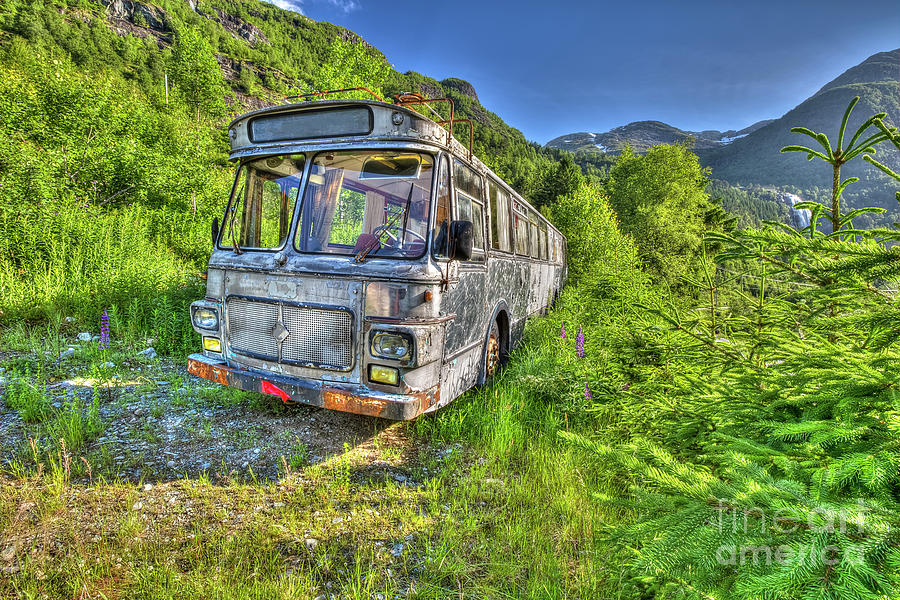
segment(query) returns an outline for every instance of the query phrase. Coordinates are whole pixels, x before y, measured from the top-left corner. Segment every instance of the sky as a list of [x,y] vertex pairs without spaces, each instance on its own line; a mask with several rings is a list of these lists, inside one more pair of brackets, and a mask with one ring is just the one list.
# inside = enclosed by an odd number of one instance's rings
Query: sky
[[578,131],[602,132],[637,120],[659,120],[690,131],[741,129],[757,121],[782,116],[839,74],[875,53],[900,48],[900,0],[869,0],[853,2],[790,0],[645,1],[641,0],[578,2],[456,0],[449,2],[362,0],[271,0],[273,4],[348,28],[385,53],[389,62],[399,71],[416,71],[439,80],[453,76],[472,82],[482,104],[531,140],[543,144],[555,137]]

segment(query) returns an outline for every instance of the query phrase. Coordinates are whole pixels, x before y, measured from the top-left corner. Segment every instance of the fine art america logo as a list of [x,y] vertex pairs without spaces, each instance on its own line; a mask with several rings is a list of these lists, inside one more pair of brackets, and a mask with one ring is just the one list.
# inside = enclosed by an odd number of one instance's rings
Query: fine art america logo
[[[864,545],[852,543],[854,537],[860,539],[865,532],[865,507],[862,500],[858,500],[856,509],[835,509],[815,507],[809,511],[799,512],[794,508],[764,509],[756,507],[748,508],[731,505],[721,499],[718,504],[718,530],[721,535],[738,534],[752,538],[755,533],[769,542],[756,544],[725,543],[716,548],[716,560],[720,565],[741,566],[799,565],[803,566],[848,564],[862,564],[865,556]],[[807,533],[808,543],[777,543],[777,539]]]

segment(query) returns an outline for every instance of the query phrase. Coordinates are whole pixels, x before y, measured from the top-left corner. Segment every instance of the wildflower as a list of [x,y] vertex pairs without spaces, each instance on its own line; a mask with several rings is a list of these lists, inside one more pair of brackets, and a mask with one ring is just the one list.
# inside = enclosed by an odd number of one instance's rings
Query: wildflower
[[109,349],[109,321],[108,314],[106,310],[104,310],[101,316],[101,329],[99,345],[99,349]]
[[564,323],[561,326],[560,335],[562,339],[567,339]]
[[581,327],[579,327],[579,331],[576,337],[576,357],[584,357],[584,336]]
[[592,400],[592,396],[589,388],[587,383],[585,383],[584,394],[586,399],[591,400]]

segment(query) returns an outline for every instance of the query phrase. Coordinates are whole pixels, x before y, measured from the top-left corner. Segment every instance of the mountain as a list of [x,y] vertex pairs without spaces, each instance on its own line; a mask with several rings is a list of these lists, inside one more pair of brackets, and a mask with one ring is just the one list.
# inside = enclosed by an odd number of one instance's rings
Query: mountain
[[[875,54],[826,83],[815,93],[780,118],[757,123],[741,131],[716,131],[690,132],[656,121],[641,121],[622,126],[605,133],[574,133],[551,140],[546,146],[578,152],[581,162],[591,155],[619,152],[626,142],[637,151],[642,151],[655,144],[680,142],[693,137],[694,150],[703,164],[711,168],[713,178],[744,187],[752,186],[800,194],[804,199],[829,200],[832,174],[830,166],[820,161],[809,161],[800,153],[779,153],[782,147],[795,144],[807,145],[816,143],[804,135],[790,132],[791,127],[803,126],[825,134],[835,143],[842,116],[852,98],[859,95],[860,99],[851,116],[848,128],[851,133],[867,118],[876,113],[887,112],[886,121],[893,126],[900,125],[900,49]],[[884,224],[900,220],[895,194],[899,185],[866,162],[856,160],[842,169],[842,177],[857,176],[861,181],[847,188],[844,195],[848,207],[881,206],[889,212],[881,217],[862,217],[862,224]],[[875,156],[896,170],[900,167],[900,156],[886,147]]]
[[715,130],[696,132],[683,130],[659,121],[637,121],[614,129],[604,133],[580,132],[558,137],[548,142],[545,146],[574,152],[585,151],[596,151],[617,153],[627,144],[635,151],[642,152],[657,144],[677,144],[692,139],[695,149],[704,149],[717,148],[745,136],[772,121],[761,121],[739,131],[731,130],[723,132]]
[[[820,161],[809,161],[800,153],[780,154],[780,148],[793,144],[808,145],[814,142],[806,136],[790,132],[790,127],[801,126],[823,133],[835,144],[842,116],[852,98],[859,95],[860,99],[852,114],[847,129],[852,133],[867,118],[876,113],[887,112],[886,122],[896,127],[900,121],[900,49],[876,54],[841,74],[783,116],[725,147],[697,150],[702,162],[711,168],[714,176],[732,183],[767,185],[781,187],[790,186],[815,193],[816,189],[831,188],[831,167]],[[842,177],[858,176],[862,181],[848,188],[848,199],[852,203],[867,203],[895,209],[894,193],[898,185],[867,163],[857,159],[843,168]],[[896,169],[900,164],[896,152],[889,152],[885,146],[881,153],[889,166]]]

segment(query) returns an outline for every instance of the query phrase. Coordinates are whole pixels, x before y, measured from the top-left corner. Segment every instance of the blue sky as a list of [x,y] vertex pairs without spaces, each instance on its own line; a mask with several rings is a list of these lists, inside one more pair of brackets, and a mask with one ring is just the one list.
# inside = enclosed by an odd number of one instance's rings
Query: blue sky
[[573,131],[603,131],[637,120],[659,120],[687,130],[740,129],[761,119],[778,118],[842,72],[877,52],[900,48],[900,0],[870,0],[851,2],[792,0],[645,1],[629,0],[586,2],[494,2],[463,0],[442,3],[396,0],[270,0],[284,8],[292,8],[316,20],[334,23],[352,30],[383,51],[396,69],[417,71],[435,78],[458,77],[472,82],[483,105],[540,144]]

